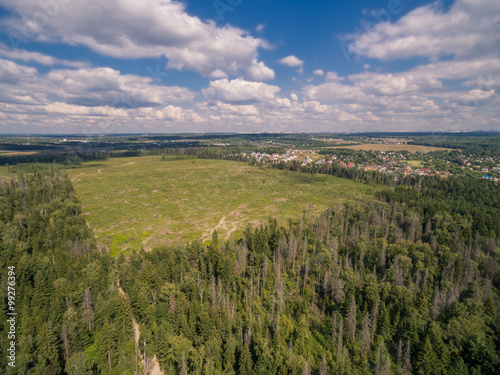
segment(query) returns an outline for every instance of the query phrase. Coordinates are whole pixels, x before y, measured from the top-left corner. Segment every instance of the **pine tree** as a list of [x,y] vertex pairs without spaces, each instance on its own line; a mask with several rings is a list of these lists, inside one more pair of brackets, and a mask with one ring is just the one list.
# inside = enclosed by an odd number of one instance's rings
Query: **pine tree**
[[98,346],[104,358],[105,358],[110,370],[112,370],[112,364],[113,360],[116,356],[116,351],[118,345],[116,339],[116,332],[114,328],[107,318],[106,319],[99,333],[99,335],[96,339],[96,343]]
[[58,348],[57,337],[49,324],[46,321],[40,328],[36,337],[36,363],[35,372],[50,375],[59,373],[61,369],[59,359],[59,352]]
[[182,352],[181,357],[179,364],[179,369],[180,375],[188,375],[188,368],[186,359],[185,354],[185,352]]
[[320,369],[320,375],[327,375],[328,373],[328,367],[327,365],[326,356],[324,352],[323,354]]
[[338,335],[337,348],[337,362],[338,364],[342,362],[344,355],[343,335],[343,320],[344,319],[340,318],[339,331]]
[[396,374],[398,375],[402,375],[403,371],[403,355],[402,342],[403,341],[399,340],[397,351],[397,367]]
[[247,343],[245,343],[239,360],[239,373],[242,374],[246,374],[250,375],[254,373],[252,368],[253,364],[251,353],[249,347]]
[[424,342],[424,345],[418,356],[417,367],[417,374],[422,375],[434,374],[435,366],[437,359],[435,352],[434,352],[432,344],[428,335],[427,335]]
[[93,365],[91,361],[88,357],[84,352],[79,352],[72,355],[66,363],[65,370],[68,375],[93,375]]
[[349,310],[346,322],[347,336],[347,337],[350,342],[354,342],[356,337],[356,312],[357,310],[355,300],[353,295],[350,302],[349,309]]
[[408,340],[404,351],[403,358],[403,369],[402,374],[405,375],[411,375],[412,373],[411,357],[410,346],[410,340]]
[[371,321],[369,314],[367,314],[363,320],[362,326],[361,339],[361,348],[362,350],[365,354],[369,352],[371,347],[371,329],[370,325]]
[[116,295],[114,298],[115,303],[114,306],[114,312],[115,324],[116,330],[120,340],[126,340],[130,338],[132,333],[132,319],[130,307],[128,301],[125,297]]
[[311,366],[309,360],[307,360],[304,366],[304,371],[303,369],[302,375],[311,375],[312,371]]
[[92,308],[92,303],[90,291],[90,288],[86,288],[84,292],[83,304],[82,305],[83,315],[83,319],[84,323],[88,326],[90,334],[92,332],[94,325],[95,316],[93,306]]
[[390,360],[384,342],[382,341],[379,346],[376,355],[375,371],[375,375],[389,375],[390,373]]

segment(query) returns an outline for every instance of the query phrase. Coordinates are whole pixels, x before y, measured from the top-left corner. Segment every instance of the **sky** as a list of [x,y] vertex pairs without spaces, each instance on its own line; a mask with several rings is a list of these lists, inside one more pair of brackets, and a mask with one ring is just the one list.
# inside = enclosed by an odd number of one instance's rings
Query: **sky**
[[210,132],[336,132],[500,130],[500,0],[445,0],[432,2],[419,0],[361,0],[346,2],[326,0],[308,1],[292,0],[0,0],[0,133],[31,134],[76,134]]

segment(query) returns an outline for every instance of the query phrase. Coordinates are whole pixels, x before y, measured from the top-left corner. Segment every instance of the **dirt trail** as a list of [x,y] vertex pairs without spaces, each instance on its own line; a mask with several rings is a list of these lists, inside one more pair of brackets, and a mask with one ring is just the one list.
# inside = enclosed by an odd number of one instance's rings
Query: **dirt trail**
[[[152,359],[148,365],[147,373],[151,375],[165,375],[161,369],[155,354]],[[132,315],[132,321],[134,333],[134,341],[137,348],[139,345],[140,332],[139,325]],[[117,286],[120,293],[124,298],[128,299],[120,285],[118,284]],[[142,368],[144,368],[144,359],[141,353],[139,352],[140,361],[142,365]]]
[[84,173],[83,172],[71,179],[72,182],[76,180],[79,176],[83,175]]
[[239,217],[239,211],[233,211],[225,215],[224,215],[216,226],[206,231],[202,237],[202,241],[205,241],[211,238],[214,230],[217,230],[219,233],[224,232],[224,237],[229,238],[232,232],[237,231],[239,224],[247,218],[243,218],[238,220],[231,220],[228,222],[225,221],[228,216],[232,216]]

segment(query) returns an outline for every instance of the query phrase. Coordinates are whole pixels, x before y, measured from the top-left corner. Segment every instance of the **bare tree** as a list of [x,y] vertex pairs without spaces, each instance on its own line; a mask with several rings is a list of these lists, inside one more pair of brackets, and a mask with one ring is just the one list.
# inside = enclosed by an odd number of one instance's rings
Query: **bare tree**
[[83,319],[84,323],[88,325],[89,329],[89,331],[91,334],[94,326],[95,314],[92,305],[91,295],[90,291],[90,287],[84,291],[84,296],[82,308],[83,312]]
[[352,295],[351,299],[346,323],[347,333],[347,337],[350,342],[354,342],[355,341],[356,333],[356,315],[357,309],[356,304],[353,296]]
[[372,342],[371,337],[371,326],[370,328],[371,320],[369,314],[368,314],[364,317],[362,325],[361,342],[361,348],[364,353],[368,353],[370,350]]
[[403,375],[411,375],[412,373],[411,357],[410,346],[410,340],[408,340],[404,351],[403,358]]

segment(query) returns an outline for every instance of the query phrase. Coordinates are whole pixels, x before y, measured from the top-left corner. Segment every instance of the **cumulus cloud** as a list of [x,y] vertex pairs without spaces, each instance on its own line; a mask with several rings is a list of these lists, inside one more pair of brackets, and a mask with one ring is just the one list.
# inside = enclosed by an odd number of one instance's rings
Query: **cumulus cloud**
[[167,103],[189,101],[193,99],[195,94],[187,89],[175,86],[171,87],[155,85],[152,77],[144,77],[128,74],[122,74],[118,71],[110,68],[88,68],[86,69],[70,70],[60,69],[49,72],[42,80],[47,83],[48,87],[52,87],[54,92],[58,92],[64,98],[66,103],[89,106],[98,106],[105,105],[130,108],[154,106]]
[[247,78],[257,81],[273,80],[275,78],[275,74],[273,70],[269,68],[262,62],[258,62],[254,60],[251,65],[248,69],[246,74]]
[[259,112],[258,108],[254,105],[236,105],[219,101],[215,105],[208,107],[213,111],[217,111],[221,115],[230,115],[251,116],[258,116]]
[[443,79],[462,79],[476,76],[477,77],[481,76],[500,75],[500,57],[487,57],[479,56],[473,60],[456,60],[442,61],[419,66],[410,70],[411,73],[416,75],[436,77]]
[[[258,59],[258,49],[270,47],[265,41],[231,26],[220,27],[187,14],[184,5],[170,0],[148,0],[143,3],[121,0],[106,2],[76,0],[59,9],[45,26],[37,28],[33,20],[11,17],[3,20],[6,28],[22,33],[21,23],[30,24],[38,41],[59,41],[76,45],[85,45],[100,53],[120,58],[167,57],[169,69],[191,69],[209,77],[211,82],[198,94],[183,87],[158,85],[153,77],[143,77],[104,67],[94,68],[34,52],[0,46],[0,82],[0,115],[3,131],[16,128],[18,124],[29,123],[59,129],[76,130],[97,127],[104,132],[140,130],[140,126],[148,126],[149,131],[192,131],[212,129],[228,131],[258,130],[266,131],[315,130],[342,130],[354,128],[366,130],[412,130],[493,128],[500,125],[500,57],[497,1],[481,0],[459,0],[446,12],[437,3],[415,9],[395,22],[382,22],[363,34],[352,37],[351,51],[361,56],[385,61],[421,56],[429,58],[429,62],[419,66],[423,59],[406,61],[414,67],[398,73],[381,70],[377,62],[363,65],[359,73],[343,76],[331,71],[315,70],[313,76],[324,77],[318,85],[311,76],[306,86],[293,88],[281,96],[281,87],[263,82],[274,78],[275,72]],[[279,60],[280,64],[302,71],[305,62],[291,54]],[[31,15],[38,9],[35,0],[25,0],[35,8],[28,10],[23,1],[13,12],[18,15]],[[77,6],[81,6],[82,20],[70,13]],[[49,67],[38,70],[28,63]],[[14,9],[4,0],[0,0],[0,5]]]
[[238,78],[233,80],[223,79],[210,82],[210,86],[207,88],[202,90],[202,93],[210,100],[217,100],[232,103],[253,103],[274,101],[276,98],[276,94],[280,91],[279,87],[260,82],[247,81],[241,78]]
[[291,67],[296,67],[298,68],[297,72],[302,73],[303,71],[303,67],[304,61],[300,60],[300,59],[293,55],[290,55],[279,60],[277,61],[281,64]]
[[[12,103],[19,103],[46,104],[50,102],[87,107],[101,107],[130,108],[147,107],[191,101],[195,98],[195,93],[183,87],[155,85],[153,78],[120,73],[119,71],[109,68],[59,69],[52,70],[45,74],[40,74],[36,68],[26,66],[7,60],[0,59],[0,101]],[[56,104],[61,108],[69,108]]]
[[123,109],[119,109],[107,106],[89,107],[74,105],[61,102],[51,102],[44,106],[45,110],[50,113],[56,113],[72,115],[79,115],[102,116],[112,116],[127,117],[127,112]]
[[389,60],[414,57],[414,56],[433,57],[452,55],[465,58],[495,53],[500,49],[500,2],[496,0],[457,0],[453,6],[447,11],[443,10],[439,2],[417,8],[394,23],[386,22],[381,22],[365,33],[352,36],[353,40],[349,47],[350,51],[359,55],[382,60]]
[[344,79],[340,77],[339,77],[337,73],[335,72],[327,72],[325,76],[325,79],[328,81],[340,81]]
[[440,89],[443,87],[442,82],[434,77],[414,75],[410,73],[404,74],[391,74],[362,73],[350,76],[350,80],[354,82],[361,90],[367,94],[384,95],[396,95],[420,93],[435,91]]
[[[171,0],[146,0],[142,1],[122,0],[77,0],[58,2],[51,8],[45,7],[37,0],[29,0],[13,3],[8,0],[0,0],[0,4],[15,15],[5,20],[4,26],[18,38],[29,39],[50,42],[62,42],[74,45],[84,45],[101,54],[118,58],[137,58],[165,56],[168,60],[167,68],[193,70],[205,76],[221,75],[220,71],[228,75],[234,75],[244,72],[246,77],[257,80],[273,78],[269,68],[263,73],[264,68],[263,63],[258,61],[258,48],[269,48],[269,44],[264,40],[251,36],[246,31],[230,26],[219,27],[212,21],[203,21],[196,17],[188,14],[183,3]],[[36,13],[42,17],[33,17]]]
[[22,81],[30,81],[35,78],[38,73],[36,68],[26,66],[18,64],[12,61],[0,59],[0,83],[15,85]]

